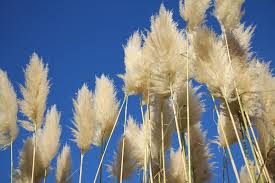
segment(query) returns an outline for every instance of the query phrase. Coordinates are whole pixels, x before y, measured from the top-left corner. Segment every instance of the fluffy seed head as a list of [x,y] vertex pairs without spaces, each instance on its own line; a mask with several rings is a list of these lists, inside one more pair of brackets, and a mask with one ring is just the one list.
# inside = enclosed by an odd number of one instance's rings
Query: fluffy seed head
[[169,175],[168,178],[169,178],[169,182],[177,183],[181,183],[186,182],[187,178],[187,175],[185,175],[184,166],[183,161],[187,161],[185,160],[183,160],[182,154],[180,149],[176,150],[178,151],[171,150],[170,155]]
[[127,43],[124,47],[124,58],[125,70],[125,74],[121,76],[124,82],[124,90],[126,94],[138,94],[136,93],[146,94],[148,89],[148,82],[150,75],[150,69],[149,62],[145,62],[143,58],[142,45],[142,38],[139,32],[135,32],[129,39]]
[[[32,170],[33,150],[33,145],[34,139],[32,138],[27,138],[29,139],[25,140],[23,148],[21,152],[20,153],[19,166],[17,170],[16,168],[15,175],[15,182],[18,183],[29,183],[31,182],[32,174]],[[45,169],[43,168],[42,159],[40,151],[37,151],[36,153],[35,160],[34,179],[34,183],[38,183],[41,182],[41,181],[44,176]]]
[[38,131],[37,136],[37,144],[39,144],[38,149],[38,151],[40,151],[42,159],[42,164],[45,170],[49,167],[52,160],[55,156],[57,152],[59,147],[59,143],[61,132],[61,128],[59,124],[60,118],[60,114],[57,110],[55,105],[54,105],[46,112],[45,124],[42,130]]
[[5,72],[0,69],[0,148],[3,148],[7,146],[16,139],[17,135],[18,135],[17,118],[17,111],[18,113],[16,94],[14,90],[12,85],[9,80],[6,72]]
[[181,0],[179,1],[180,13],[181,17],[187,22],[187,25],[189,30],[193,30],[198,26],[204,23],[205,15],[206,11],[210,5],[210,0]]
[[190,139],[191,157],[191,161],[192,167],[194,174],[193,174],[195,181],[193,182],[205,182],[210,180],[212,176],[211,170],[212,166],[213,165],[208,162],[211,157],[211,154],[209,154],[208,145],[205,141],[206,133],[203,133],[200,126],[200,123],[194,125],[190,128],[190,132],[191,136]]
[[63,148],[62,152],[61,153],[58,157],[57,161],[56,176],[56,182],[59,183],[70,183],[72,182],[71,179],[68,179],[71,174],[71,169],[72,163],[71,156],[70,152],[71,153],[70,147],[66,144]]
[[42,62],[42,58],[41,60],[36,53],[32,53],[34,54],[31,56],[29,64],[27,66],[25,72],[24,70],[25,76],[25,84],[20,86],[21,92],[23,96],[23,99],[19,101],[20,109],[23,114],[28,117],[28,120],[34,124],[32,125],[36,125],[37,129],[40,128],[42,123],[46,106],[46,102],[49,91],[49,82],[47,78],[48,72],[48,67]]
[[234,71],[231,67],[223,41],[219,38],[218,38],[214,32],[208,29],[203,27],[203,28],[198,29],[194,35],[192,43],[195,55],[195,63],[196,67],[194,67],[196,80],[202,83],[205,83],[213,94],[218,97],[223,93],[229,100],[234,88],[233,83],[235,75]]
[[74,118],[73,123],[74,127],[72,130],[74,138],[74,140],[79,148],[81,149],[81,151],[85,152],[90,149],[90,145],[91,145],[94,139],[95,123],[95,115],[93,103],[93,95],[89,90],[86,84],[84,84],[80,90],[78,90],[76,99],[74,101],[73,99],[74,111]]
[[159,11],[159,15],[153,16],[151,19],[151,29],[146,38],[144,45],[143,54],[145,61],[151,63],[151,70],[150,91],[155,94],[165,96],[169,95],[170,91],[170,85],[173,85],[173,87],[177,87],[177,84],[182,82],[186,80],[186,65],[184,57],[182,55],[186,50],[187,42],[184,37],[182,32],[179,32],[177,25],[172,18],[172,12],[167,11],[162,4]]
[[100,145],[108,138],[111,132],[117,117],[118,113],[119,103],[116,97],[116,90],[114,86],[113,81],[111,80],[107,77],[103,75],[99,78],[96,78],[96,85],[94,97],[94,108],[96,117],[97,131],[96,133],[95,144]]
[[240,20],[242,17],[243,13],[241,9],[242,5],[244,2],[244,0],[215,0],[215,7],[214,14],[219,21],[221,25],[222,25],[226,28],[224,29],[229,29],[234,28],[239,22],[240,24]]

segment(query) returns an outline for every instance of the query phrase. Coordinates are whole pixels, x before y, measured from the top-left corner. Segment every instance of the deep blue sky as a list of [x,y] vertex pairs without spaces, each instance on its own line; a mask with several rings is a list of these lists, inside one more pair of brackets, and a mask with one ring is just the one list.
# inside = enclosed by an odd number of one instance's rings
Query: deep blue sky
[[[123,56],[123,50],[122,46],[134,31],[148,29],[150,16],[157,12],[162,2],[169,9],[174,10],[174,17],[181,27],[185,25],[179,17],[177,0],[164,1],[156,0],[144,0],[94,1],[85,0],[34,1],[28,0],[24,1],[14,0],[5,1],[0,0],[0,68],[7,71],[20,97],[18,90],[19,83],[23,83],[23,69],[28,62],[30,56],[35,50],[49,66],[49,76],[52,85],[48,105],[57,104],[58,108],[62,113],[61,123],[63,128],[61,143],[61,148],[66,141],[72,148],[73,164],[73,172],[79,168],[79,151],[74,143],[70,141],[72,137],[68,127],[71,126],[72,112],[72,100],[78,88],[86,81],[93,90],[96,75],[107,74],[114,79],[118,88],[120,101],[122,99],[121,82],[115,75],[124,71]],[[275,38],[275,2],[271,0],[256,1],[248,0],[244,6],[245,14],[243,21],[257,26],[252,46],[257,56],[265,60],[275,60],[274,44]],[[86,154],[84,162],[83,183],[92,182],[98,163],[99,150],[94,148]],[[207,112],[203,116],[203,128],[209,130],[208,136],[211,140],[217,135],[216,128],[214,124],[212,106],[206,97]],[[0,183],[9,183],[9,150],[0,152]],[[217,155],[211,160],[217,162],[217,168],[213,170],[215,176],[211,182],[221,182],[221,154],[216,145],[211,145],[211,152]],[[103,165],[108,164],[112,158],[113,152],[116,148],[118,138],[122,130],[122,120],[120,122]],[[16,140],[14,150],[16,168],[18,164],[18,155],[22,147],[22,140],[29,135],[25,130],[21,129],[19,138]],[[137,99],[131,96],[129,105],[130,113],[140,120],[140,114],[137,108]],[[217,21],[209,14],[207,23],[219,31]],[[51,171],[46,182],[54,182],[54,171]],[[104,182],[111,182],[109,175],[104,172]],[[78,171],[73,176],[74,183],[78,180]],[[130,182],[139,182],[135,175]],[[55,168],[56,158],[52,163],[52,167]],[[236,160],[241,164],[240,158],[236,156]]]

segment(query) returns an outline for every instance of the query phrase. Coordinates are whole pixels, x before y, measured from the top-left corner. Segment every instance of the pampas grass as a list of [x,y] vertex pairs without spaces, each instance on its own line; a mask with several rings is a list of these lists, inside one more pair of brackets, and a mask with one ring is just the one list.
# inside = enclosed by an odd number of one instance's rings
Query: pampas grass
[[[210,0],[195,1],[185,0],[179,0],[180,14],[186,24],[185,29],[180,29],[177,23],[173,18],[173,13],[161,5],[158,13],[151,17],[149,30],[134,32],[123,47],[124,55],[125,72],[119,76],[123,81],[124,99],[121,106],[117,96],[117,90],[112,79],[104,75],[95,78],[95,91],[89,90],[88,85],[84,84],[78,91],[73,101],[73,122],[72,133],[73,139],[80,151],[79,183],[82,182],[84,155],[94,145],[97,150],[100,146],[100,160],[93,182],[96,183],[98,175],[103,182],[103,162],[123,108],[125,104],[123,129],[113,161],[109,164],[107,170],[119,183],[131,178],[135,171],[142,171],[142,178],[143,183],[151,182],[178,183],[189,182],[200,183],[210,181],[214,175],[212,171],[215,164],[210,161],[212,157],[204,128],[205,123],[200,121],[205,108],[204,103],[201,99],[204,93],[211,95],[218,120],[217,126],[218,136],[214,141],[224,150],[224,161],[227,151],[231,162],[234,175],[238,183],[259,182],[273,182],[275,175],[275,130],[274,99],[275,81],[269,63],[259,60],[252,51],[251,42],[255,27],[241,22],[243,0],[215,0],[214,16],[218,19],[222,31],[220,35],[205,25],[207,9],[211,6]],[[5,72],[0,69],[0,148],[11,146],[11,182],[24,183],[40,183],[44,176],[44,183],[51,167],[51,162],[58,153],[61,133],[60,114],[55,105],[51,106],[45,115],[47,98],[49,91],[48,68],[34,52],[24,72],[26,82],[19,87],[23,97],[18,102],[20,110],[24,116],[19,122],[23,128],[32,133],[32,137],[26,137],[19,159],[19,164],[14,173],[15,182],[12,175],[13,171],[12,145],[18,134],[17,121],[17,101],[15,91]],[[71,167],[72,163],[69,146],[65,145],[57,159],[56,182],[63,183],[72,181]],[[137,122],[131,114],[128,120],[128,99],[130,95],[139,95],[142,123]],[[230,148],[232,144],[237,144],[245,164],[239,172],[234,159],[238,154]],[[173,134],[177,136],[179,147],[174,151]],[[205,85],[210,92],[201,93],[198,85]],[[170,158],[166,155],[170,148]]]
[[13,87],[8,78],[7,73],[0,69],[0,115],[1,113],[0,122],[0,149],[5,148],[10,145],[10,163],[11,161],[10,170],[11,183],[13,180],[13,174],[12,176],[13,168],[13,143],[17,136],[19,130],[17,126],[17,114],[18,110],[17,103],[16,94]]
[[72,182],[70,178],[72,162],[71,157],[71,152],[70,147],[66,144],[63,148],[61,153],[58,157],[57,160],[56,177],[56,183],[70,183]]

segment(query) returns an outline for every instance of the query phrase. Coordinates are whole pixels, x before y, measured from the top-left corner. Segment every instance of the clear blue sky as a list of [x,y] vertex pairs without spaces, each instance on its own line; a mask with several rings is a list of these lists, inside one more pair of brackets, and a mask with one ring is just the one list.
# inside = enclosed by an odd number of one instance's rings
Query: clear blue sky
[[[178,14],[178,0],[141,0],[137,1],[131,0],[108,1],[74,0],[43,1],[27,0],[23,1],[9,0],[5,1],[0,0],[0,68],[7,71],[20,97],[18,90],[19,83],[23,83],[23,68],[28,62],[29,57],[35,50],[49,66],[49,77],[52,84],[48,102],[48,106],[55,104],[62,113],[61,123],[62,131],[61,148],[66,141],[72,148],[73,164],[73,172],[79,167],[79,151],[74,143],[70,141],[72,137],[70,130],[72,115],[72,100],[78,88],[86,81],[93,90],[96,75],[107,74],[114,79],[118,88],[120,101],[123,95],[120,88],[122,83],[115,75],[124,71],[123,56],[123,50],[122,46],[134,31],[148,29],[150,16],[157,12],[162,2],[169,9],[174,10],[174,17],[182,28],[184,24]],[[266,60],[275,60],[275,48],[274,44],[275,38],[275,1],[271,0],[256,1],[248,0],[244,5],[245,15],[243,21],[257,26],[253,40],[253,50],[259,58]],[[87,183],[93,180],[98,163],[99,149],[94,148],[85,155],[84,166],[83,183]],[[208,136],[211,140],[217,135],[216,128],[213,122],[213,113],[211,104],[206,97],[207,110],[203,117],[203,128],[209,130]],[[0,183],[9,183],[9,150],[0,152]],[[216,145],[210,145],[212,153],[218,154],[212,161],[217,162],[217,168],[213,170],[215,176],[211,182],[221,182],[221,153]],[[118,141],[118,138],[122,131],[122,121],[120,121],[103,166],[110,162]],[[21,129],[19,138],[16,140],[14,149],[15,157],[15,166],[18,166],[18,155],[22,147],[23,139],[30,135],[25,130]],[[130,113],[140,120],[140,115],[137,109],[137,98],[131,97],[129,105]],[[208,13],[208,23],[218,31],[217,21]],[[55,171],[51,171],[46,182],[54,182]],[[104,182],[111,182],[109,175],[104,171]],[[78,181],[78,171],[73,176],[73,182]],[[130,182],[139,182],[135,175]],[[235,160],[239,160],[238,167],[242,163],[237,155]],[[52,167],[55,168],[56,158],[52,163]]]

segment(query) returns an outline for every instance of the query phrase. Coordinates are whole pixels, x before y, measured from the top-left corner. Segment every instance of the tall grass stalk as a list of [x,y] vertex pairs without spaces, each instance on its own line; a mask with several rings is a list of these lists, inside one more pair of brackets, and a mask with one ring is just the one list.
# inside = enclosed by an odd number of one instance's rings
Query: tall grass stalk
[[145,132],[146,145],[145,147],[144,162],[144,166],[143,181],[145,183],[147,183],[147,159],[148,145],[148,141],[147,128],[147,126],[148,128],[147,123],[144,118],[144,114],[143,110],[142,101],[140,101],[140,107],[142,118],[143,126],[144,124],[146,129]]
[[190,128],[189,105],[189,73],[189,41],[188,36],[189,32],[187,29],[186,33],[187,41],[187,48],[186,52],[187,56],[186,69],[186,100],[187,124],[187,137],[188,155],[188,171],[189,183],[193,182],[192,181],[191,176],[192,171],[191,166],[191,155],[190,138]]
[[124,157],[125,141],[125,134],[126,128],[127,118],[128,102],[128,95],[126,95],[126,102],[125,107],[124,118],[123,133],[122,148],[121,162],[121,166],[119,167],[121,167],[120,172],[120,178],[119,182],[122,183],[123,173],[123,169]]
[[11,139],[10,146],[10,178],[11,176],[10,181],[12,183],[13,183],[13,142]]
[[[232,166],[237,182],[240,183],[240,180],[237,168],[236,169],[236,165],[231,151],[227,138],[225,131],[223,126],[221,124],[221,131],[225,141],[226,146],[229,156]],[[211,93],[211,97],[214,105],[214,108],[216,112],[216,114],[218,118],[219,121],[220,117],[217,106],[215,102],[215,99],[213,95]]]
[[255,183],[255,180],[252,172],[251,171],[250,164],[246,156],[241,142],[240,137],[238,133],[237,127],[236,126],[235,121],[232,114],[231,110],[229,106],[229,104],[227,100],[226,95],[222,92],[223,97],[225,101],[227,110],[228,110],[231,121],[237,138],[240,149],[245,162],[245,164],[247,168],[249,176],[252,182],[253,183]]
[[[185,151],[186,153],[184,145],[182,143],[181,136],[179,127],[179,123],[178,122],[176,109],[174,100],[173,95],[173,90],[171,84],[170,86],[170,92],[172,99],[172,104],[174,117],[176,125],[177,136],[179,145],[183,159],[183,168],[185,172],[184,172],[186,176],[185,175],[186,179],[188,177],[186,163],[186,156]],[[183,139],[184,137],[184,136],[182,137]]]
[[[152,142],[152,133],[150,128],[149,133],[150,133],[149,136],[149,149],[148,147],[149,153],[149,170],[150,182],[153,183],[154,181],[152,169],[152,156],[151,152]],[[150,99],[150,95],[148,90],[147,105],[146,104],[147,112],[147,116],[148,118],[147,123],[151,124],[151,116],[149,104],[150,102],[149,103]]]
[[34,124],[34,134],[33,132],[34,136],[34,140],[33,151],[32,166],[32,172],[31,183],[35,182],[34,181],[34,177],[35,163],[36,149],[36,144],[37,138],[36,137],[37,127],[36,123],[32,123]]
[[44,173],[44,177],[43,182],[44,183],[46,182],[47,170],[45,169]]
[[79,183],[82,183],[82,176],[83,162],[84,154],[86,153],[82,152],[81,151],[80,162],[80,168],[79,179]]
[[[163,178],[163,183],[166,183],[166,175],[165,160],[165,149],[164,145],[165,147],[164,140],[164,125],[163,112],[161,108],[161,131],[162,145],[162,162]],[[160,107],[162,108],[164,107]]]
[[123,107],[126,101],[127,97],[128,96],[125,96],[122,104],[119,110],[116,120],[112,129],[109,137],[108,138],[106,145],[104,149],[103,154],[100,160],[100,162],[98,166],[96,174],[93,182],[96,183],[97,178],[99,173],[100,168],[103,162],[103,160],[104,158],[109,144],[115,128],[118,122],[119,117]]

